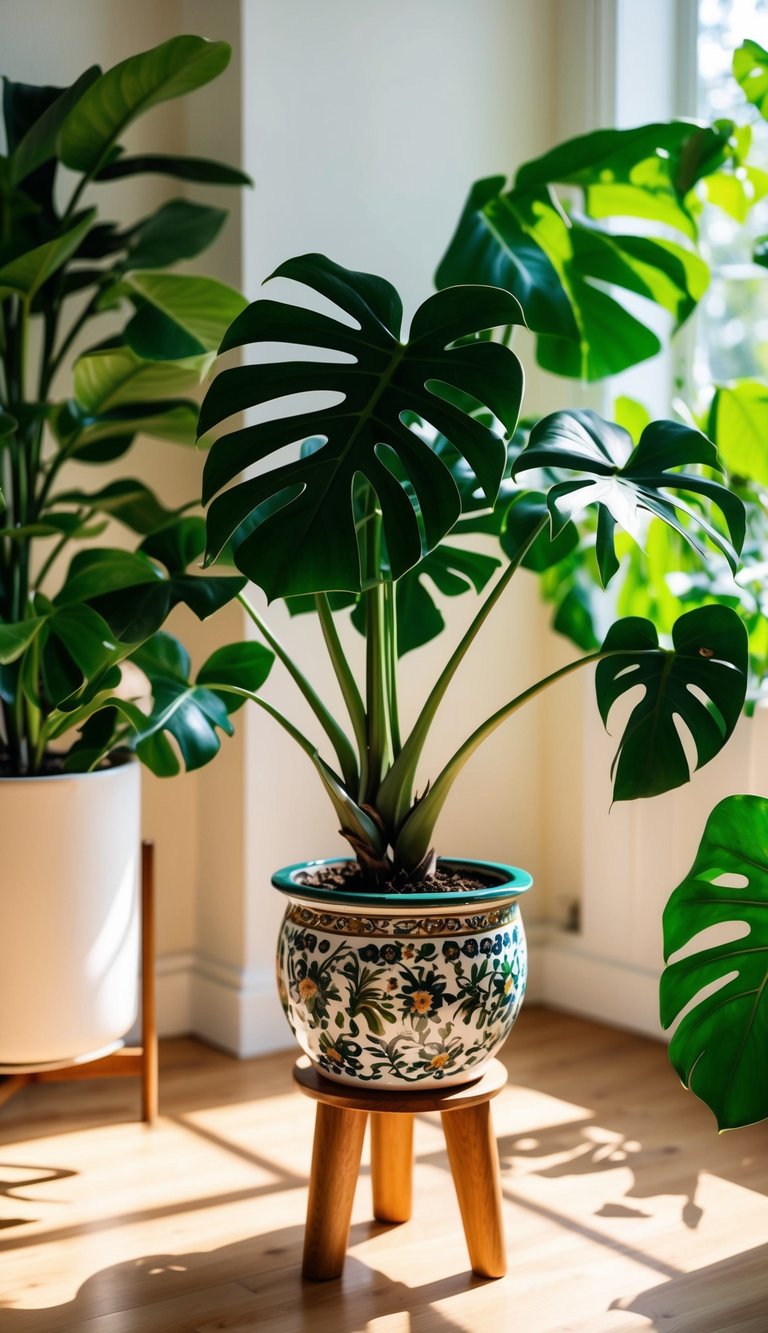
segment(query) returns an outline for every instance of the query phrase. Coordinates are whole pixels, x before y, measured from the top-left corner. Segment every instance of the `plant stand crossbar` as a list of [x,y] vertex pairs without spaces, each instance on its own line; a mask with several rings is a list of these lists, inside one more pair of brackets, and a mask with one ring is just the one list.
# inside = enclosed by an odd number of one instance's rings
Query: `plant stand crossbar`
[[156,1121],[158,1108],[158,1049],[154,971],[155,946],[154,927],[154,843],[143,841],[141,852],[141,1045],[120,1047],[103,1056],[56,1068],[32,1070],[10,1075],[0,1085],[0,1107],[29,1084],[118,1077],[137,1077],[141,1078],[142,1120],[150,1125]]
[[344,1266],[353,1203],[366,1124],[371,1119],[373,1209],[376,1220],[388,1223],[401,1223],[410,1220],[412,1203],[413,1115],[439,1110],[473,1272],[480,1277],[501,1278],[507,1271],[501,1207],[501,1187],[498,1151],[490,1115],[490,1101],[507,1083],[507,1073],[500,1061],[494,1060],[483,1075],[470,1083],[422,1092],[367,1091],[341,1085],[321,1076],[305,1056],[294,1066],[294,1079],[302,1093],[318,1102],[317,1108],[302,1269],[304,1278],[319,1281],[340,1277]]

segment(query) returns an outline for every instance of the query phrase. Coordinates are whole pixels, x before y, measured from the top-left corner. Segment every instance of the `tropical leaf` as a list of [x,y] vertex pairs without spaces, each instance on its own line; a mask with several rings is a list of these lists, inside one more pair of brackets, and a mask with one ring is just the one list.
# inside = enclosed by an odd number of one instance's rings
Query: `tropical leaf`
[[131,230],[125,269],[151,269],[168,266],[195,257],[208,247],[219,233],[227,217],[226,210],[201,205],[182,199],[174,199],[164,204],[154,213]]
[[165,508],[149,488],[136,479],[123,479],[110,483],[94,493],[75,490],[60,493],[52,498],[51,504],[71,504],[115,517],[136,533],[149,534],[165,524],[170,523],[180,512],[182,507],[173,511]]
[[92,209],[81,214],[64,230],[56,237],[19,255],[0,267],[0,296],[17,295],[29,301],[44,282],[70,258],[87,232],[97,212]]
[[71,110],[62,128],[60,138],[60,154],[64,164],[76,171],[94,174],[106,163],[112,147],[136,117],[164,101],[185,95],[216,77],[228,64],[231,52],[225,42],[209,42],[200,37],[183,35],[175,37],[150,50],[130,57],[99,76],[87,89]]
[[10,156],[9,175],[11,183],[17,184],[56,155],[60,129],[72,109],[86,90],[101,74],[100,66],[94,65],[88,69],[68,88],[61,90],[59,94],[33,122],[16,144]]
[[185,445],[194,445],[199,408],[192,400],[169,399],[145,403],[131,403],[100,414],[93,414],[84,409],[74,400],[60,405],[53,414],[52,425],[59,442],[66,445],[68,452],[84,462],[101,462],[124,453],[137,433]]
[[[454,404],[457,391],[470,394],[498,417],[509,434],[514,430],[522,394],[522,369],[509,349],[487,341],[456,346],[457,341],[490,327],[523,321],[515,297],[486,287],[453,289],[433,295],[414,315],[408,344],[399,341],[402,308],[399,296],[384,279],[344,269],[322,256],[311,255],[289,261],[273,274],[302,282],[352,316],[358,328],[312,311],[272,301],[257,301],[246,309],[227,334],[222,351],[252,342],[296,343],[346,354],[346,362],[295,361],[239,367],[219,373],[201,408],[200,434],[248,407],[274,401],[290,393],[323,390],[343,397],[337,405],[278,417],[216,440],[209,454],[203,479],[206,502],[256,460],[266,461],[285,445],[321,435],[327,442],[311,454],[242,482],[214,500],[208,515],[208,557],[211,561],[243,523],[252,525],[234,554],[239,568],[272,598],[335,590],[359,591],[362,585],[354,508],[355,479],[364,477],[381,506],[388,565],[398,579],[442,539],[461,515],[460,495],[448,469],[419,435],[402,423],[403,413],[415,413],[444,434],[467,460],[490,505],[494,503],[506,462],[505,442]],[[397,479],[390,454],[407,477],[415,502]]]
[[610,629],[600,650],[608,655],[597,663],[595,682],[598,707],[606,729],[614,704],[630,691],[642,686],[642,697],[634,705],[622,735],[612,769],[615,801],[658,795],[690,780],[692,769],[676,724],[681,722],[696,749],[696,769],[713,759],[731,736],[744,703],[747,684],[747,632],[736,614],[729,607],[702,606],[679,617],[672,631],[672,649],[662,651],[653,623],[635,616],[618,620]]
[[251,177],[239,169],[216,161],[189,156],[146,154],[128,157],[120,155],[106,163],[96,174],[95,179],[102,180],[118,179],[139,174],[162,174],[179,179],[220,186],[248,186],[253,183]]
[[228,716],[241,705],[243,698],[218,687],[233,685],[240,689],[256,691],[267,677],[273,658],[270,650],[256,643],[235,644],[216,651],[204,664],[194,682],[190,681],[190,660],[182,646],[167,633],[159,633],[132,655],[132,660],[147,676],[152,687],[154,702],[152,713],[132,741],[138,755],[158,776],[171,776],[179,771],[179,762],[167,735],[173,736],[188,771],[200,768],[214,757],[220,747],[219,731],[231,736],[233,730]]
[[192,358],[217,351],[227,330],[246,304],[245,298],[234,289],[214,279],[187,275],[147,272],[135,272],[127,275],[119,285],[120,293],[129,297],[138,309],[122,335],[128,347],[137,355],[147,360],[162,361]]
[[732,66],[734,76],[751,105],[756,107],[764,119],[768,119],[768,52],[756,41],[747,39],[734,52]]
[[78,358],[73,369],[75,398],[82,409],[96,417],[124,406],[148,403],[188,394],[198,387],[210,363],[210,357],[197,357],[182,361],[168,362],[155,362],[143,360],[127,347],[117,347],[89,352]]
[[0,623],[0,665],[7,665],[17,660],[24,652],[40,631],[45,621],[45,617],[35,616],[20,622],[6,623]]
[[[664,912],[664,954],[667,965],[660,982],[661,1022],[666,1029],[683,1013],[669,1047],[670,1059],[684,1085],[712,1109],[720,1130],[740,1127],[768,1118],[768,804],[765,798],[735,794],[718,803],[710,815],[692,868],[670,898]],[[707,945],[702,934],[716,927],[721,939]],[[687,955],[675,958],[684,949]]]
[[[717,481],[671,470],[697,463],[722,472],[713,443],[698,431],[672,421],[655,421],[645,428],[636,447],[627,431],[588,410],[554,413],[537,424],[512,468],[514,478],[531,469],[566,469],[572,476],[551,486],[546,493],[553,537],[557,536],[575,516],[591,505],[598,505],[597,556],[602,583],[606,587],[619,566],[613,537],[617,524],[638,541],[643,536],[645,515],[655,515],[679,533],[703,558],[707,554],[694,532],[698,530],[723,553],[735,573],[745,532],[745,516],[742,502]],[[699,503],[718,507],[730,534],[730,541],[702,513]]]
[[[573,139],[520,168],[511,187],[502,175],[478,181],[472,188],[455,233],[436,273],[437,287],[465,283],[493,283],[515,293],[522,304],[528,325],[537,336],[537,360],[554,373],[593,380],[614,374],[658,352],[659,337],[612,291],[629,292],[668,312],[676,329],[687,319],[708,286],[708,267],[688,246],[696,237],[695,217],[685,198],[696,183],[735,158],[730,121],[711,128],[678,121],[626,130],[602,130]],[[601,220],[636,217],[676,230],[683,244],[671,241],[667,235],[621,234],[604,228]],[[581,212],[556,192],[558,184],[581,190]]]
[[768,386],[763,382],[755,380],[742,380],[716,390],[709,410],[708,432],[715,443],[722,463],[733,477],[754,481],[763,486],[768,485],[768,452],[765,447],[768,436]]

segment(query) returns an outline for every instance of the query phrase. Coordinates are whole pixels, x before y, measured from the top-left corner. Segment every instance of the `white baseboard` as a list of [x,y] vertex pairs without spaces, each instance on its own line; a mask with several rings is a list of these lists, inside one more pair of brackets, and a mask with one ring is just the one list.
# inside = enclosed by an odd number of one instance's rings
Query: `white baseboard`
[[[242,970],[193,951],[160,955],[156,967],[158,1028],[161,1038],[191,1033],[243,1059],[292,1047],[293,1042],[280,1006],[271,970]],[[663,1037],[658,1017],[658,971],[614,962],[587,950],[577,936],[555,929],[543,921],[527,924],[529,971],[526,1002],[547,1005],[658,1039]]]

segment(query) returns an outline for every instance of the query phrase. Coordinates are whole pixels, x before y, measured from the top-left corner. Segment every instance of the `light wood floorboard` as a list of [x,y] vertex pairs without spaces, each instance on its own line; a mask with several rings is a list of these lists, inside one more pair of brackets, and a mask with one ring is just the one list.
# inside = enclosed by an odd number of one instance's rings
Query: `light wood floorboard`
[[511,1084],[492,1105],[501,1158],[509,1273],[503,1281],[484,1282],[471,1275],[438,1116],[416,1117],[413,1219],[395,1227],[372,1222],[369,1152],[366,1144],[343,1280],[320,1284],[301,1282],[300,1267],[314,1107],[291,1086],[292,1052],[240,1063],[193,1040],[170,1041],[161,1045],[160,1120],[153,1130],[137,1122],[139,1093],[130,1080],[29,1087],[0,1108],[0,1333],[218,1333],[222,1329],[276,1333],[619,1333],[655,1329],[670,1333],[768,1333],[768,1159],[765,1126],[718,1137],[710,1113],[679,1087],[662,1045],[544,1009],[525,1010],[505,1051]]

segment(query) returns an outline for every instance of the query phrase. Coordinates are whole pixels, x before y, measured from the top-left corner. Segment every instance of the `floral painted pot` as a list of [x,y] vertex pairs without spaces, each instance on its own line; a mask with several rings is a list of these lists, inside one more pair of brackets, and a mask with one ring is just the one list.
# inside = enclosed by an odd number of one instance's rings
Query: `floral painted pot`
[[344,858],[298,864],[276,872],[271,881],[289,900],[280,933],[277,956],[278,989],[285,1014],[298,1043],[322,1073],[350,1085],[413,1091],[477,1078],[509,1034],[523,999],[527,969],[525,937],[517,899],[533,882],[524,870],[482,861],[441,859],[443,869],[475,873],[488,883],[473,891],[363,894],[313,886],[301,881],[324,866],[339,865]]

